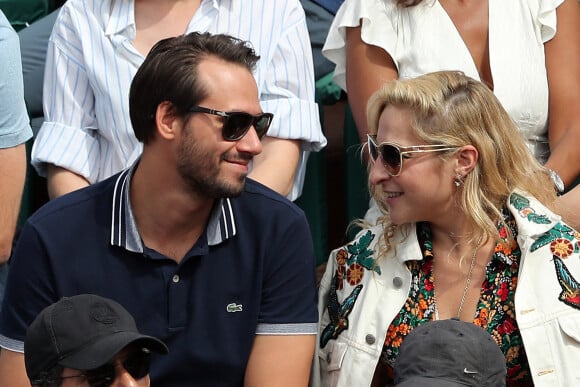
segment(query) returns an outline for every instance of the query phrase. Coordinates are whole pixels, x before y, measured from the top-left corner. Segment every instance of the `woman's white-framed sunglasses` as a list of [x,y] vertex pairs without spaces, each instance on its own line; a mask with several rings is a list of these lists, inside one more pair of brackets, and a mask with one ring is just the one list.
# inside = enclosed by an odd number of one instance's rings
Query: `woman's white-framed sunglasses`
[[377,144],[376,139],[376,135],[367,135],[367,143],[370,155],[373,162],[376,162],[379,156],[385,169],[390,176],[399,176],[401,173],[404,159],[411,158],[416,154],[430,153],[435,152],[443,152],[457,149],[460,147],[451,147],[444,145],[426,145],[404,146],[389,142]]

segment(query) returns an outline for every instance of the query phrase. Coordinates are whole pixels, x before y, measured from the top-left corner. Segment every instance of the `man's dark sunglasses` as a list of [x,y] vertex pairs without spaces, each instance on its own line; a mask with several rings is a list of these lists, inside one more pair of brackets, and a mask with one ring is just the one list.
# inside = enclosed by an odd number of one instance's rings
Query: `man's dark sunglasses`
[[260,139],[265,135],[269,128],[273,118],[273,113],[263,113],[255,116],[245,112],[225,112],[198,106],[193,106],[188,109],[188,112],[197,113],[204,113],[219,116],[223,118],[223,124],[222,135],[225,141],[236,141],[241,139],[253,125]]
[[[111,362],[93,370],[88,370],[78,375],[63,377],[60,378],[63,379],[81,377],[85,378],[90,387],[108,387],[112,385],[116,378],[116,366],[115,362]],[[150,369],[150,352],[144,348],[132,353],[120,362],[125,370],[136,380],[140,380],[148,374]]]

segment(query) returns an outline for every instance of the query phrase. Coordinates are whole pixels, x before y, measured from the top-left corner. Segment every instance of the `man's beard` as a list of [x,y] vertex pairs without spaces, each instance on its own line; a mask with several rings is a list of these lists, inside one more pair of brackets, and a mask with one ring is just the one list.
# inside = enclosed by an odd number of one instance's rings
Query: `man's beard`
[[225,158],[227,154],[221,154],[218,164],[214,164],[215,154],[204,150],[198,146],[186,136],[181,143],[178,149],[177,162],[178,173],[189,189],[195,194],[210,198],[235,197],[240,195],[243,191],[246,179],[246,175],[241,175],[238,181],[226,181],[220,178],[220,162]]

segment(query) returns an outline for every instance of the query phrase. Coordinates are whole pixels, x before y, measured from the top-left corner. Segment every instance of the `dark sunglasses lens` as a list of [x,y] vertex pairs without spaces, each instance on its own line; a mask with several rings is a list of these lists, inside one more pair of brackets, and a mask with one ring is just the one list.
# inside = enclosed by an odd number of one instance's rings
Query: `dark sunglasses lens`
[[252,123],[253,117],[246,113],[228,113],[228,116],[224,118],[223,135],[224,139],[232,141],[237,140],[243,137],[248,130]]
[[259,138],[262,138],[267,132],[270,126],[272,118],[272,114],[265,113],[255,118],[254,125],[254,126],[257,132]]
[[[148,374],[150,369],[150,354],[147,352],[143,352],[139,351],[126,358],[122,363],[126,371],[136,380],[140,380]],[[107,387],[111,386],[116,378],[116,372],[114,364],[107,364],[94,370],[88,371],[85,373],[87,381],[91,387]]]
[[92,387],[107,387],[111,386],[114,381],[116,377],[115,369],[114,365],[110,364],[106,364],[94,370],[86,371],[85,373],[88,384]]
[[401,168],[401,156],[400,152],[398,148],[392,145],[386,144],[382,144],[380,147],[381,157],[386,168],[388,172],[395,175],[399,173]]
[[254,126],[259,138],[262,138],[266,133],[271,123],[272,115],[267,113],[262,114],[258,116],[253,116],[247,113],[239,112],[228,113],[228,116],[224,118],[223,136],[226,140],[235,141],[241,139],[248,131],[252,125]]
[[141,352],[133,355],[127,358],[123,363],[124,367],[131,376],[136,380],[142,379],[144,377],[149,373],[150,367],[150,353]]

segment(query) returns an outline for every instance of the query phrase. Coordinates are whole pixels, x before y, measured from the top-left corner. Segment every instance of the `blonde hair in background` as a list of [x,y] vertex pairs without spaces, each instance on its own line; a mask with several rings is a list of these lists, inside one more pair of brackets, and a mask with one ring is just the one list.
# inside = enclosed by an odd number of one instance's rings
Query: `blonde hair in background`
[[[469,219],[470,232],[484,233],[487,238],[494,238],[498,235],[497,224],[502,221],[501,210],[505,205],[510,194],[514,189],[519,189],[532,195],[550,208],[557,197],[548,170],[537,162],[527,147],[525,140],[496,97],[487,86],[457,71],[441,71],[405,80],[396,80],[388,82],[370,98],[367,109],[367,116],[370,135],[376,135],[380,116],[387,106],[392,105],[410,109],[414,114],[414,121],[411,125],[415,135],[427,144],[442,144],[450,147],[473,146],[478,150],[479,158],[473,171],[466,176],[458,200],[460,207]],[[380,219],[391,232],[395,226],[391,224],[385,207],[375,187],[369,186],[370,194],[377,202],[384,216]],[[450,157],[444,154],[439,157]]]

